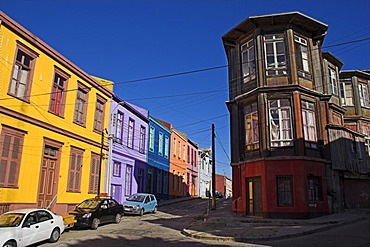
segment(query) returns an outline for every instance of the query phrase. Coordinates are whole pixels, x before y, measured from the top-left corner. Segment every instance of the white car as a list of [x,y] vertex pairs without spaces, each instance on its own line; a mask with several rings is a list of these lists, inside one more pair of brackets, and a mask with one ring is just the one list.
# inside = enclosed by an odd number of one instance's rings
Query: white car
[[0,247],[19,247],[26,246],[46,240],[53,242],[58,242],[60,235],[64,230],[64,225],[62,216],[56,215],[50,211],[45,209],[21,209],[8,212],[0,215]]

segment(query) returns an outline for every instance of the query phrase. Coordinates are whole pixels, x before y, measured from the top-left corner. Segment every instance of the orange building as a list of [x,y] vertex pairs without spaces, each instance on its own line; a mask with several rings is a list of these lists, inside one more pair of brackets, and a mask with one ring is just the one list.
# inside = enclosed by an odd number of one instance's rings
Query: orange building
[[187,192],[187,186],[186,182],[187,180],[186,176],[187,162],[186,158],[187,152],[187,135],[173,128],[172,124],[156,119],[169,129],[171,130],[170,160],[169,179],[169,198],[174,198],[186,196]]

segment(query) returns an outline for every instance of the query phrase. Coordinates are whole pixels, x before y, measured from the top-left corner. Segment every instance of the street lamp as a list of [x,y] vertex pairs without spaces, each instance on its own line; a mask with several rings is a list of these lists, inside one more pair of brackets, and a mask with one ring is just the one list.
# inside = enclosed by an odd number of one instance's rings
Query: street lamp
[[115,115],[114,112],[119,105],[123,105],[126,103],[123,101],[119,102],[118,103],[113,109],[110,114],[110,134],[108,135],[109,143],[109,153],[108,168],[107,187],[107,193],[110,197],[111,193],[111,181],[112,165],[113,156],[112,158],[113,151],[112,153],[114,134],[114,130],[113,129],[115,120],[114,115]]

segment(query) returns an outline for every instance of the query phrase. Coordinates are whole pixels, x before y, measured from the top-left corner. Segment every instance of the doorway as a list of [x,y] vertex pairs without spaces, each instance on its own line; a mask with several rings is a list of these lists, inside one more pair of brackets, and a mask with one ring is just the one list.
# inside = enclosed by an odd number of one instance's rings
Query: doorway
[[254,177],[252,178],[247,178],[246,181],[246,214],[252,216],[262,216],[262,196],[261,181],[261,177]]

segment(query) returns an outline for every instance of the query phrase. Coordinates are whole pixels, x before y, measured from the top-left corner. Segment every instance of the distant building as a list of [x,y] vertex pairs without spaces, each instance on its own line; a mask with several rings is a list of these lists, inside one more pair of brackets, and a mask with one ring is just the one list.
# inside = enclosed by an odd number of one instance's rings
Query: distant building
[[112,94],[112,84],[102,84],[19,24],[0,11],[0,33],[1,47],[0,58],[2,62],[0,69],[0,96],[2,100],[0,106],[0,151],[1,155],[0,170],[0,214],[5,211],[21,208],[42,208],[49,207],[53,212],[64,213],[81,201],[92,196],[96,196],[99,190],[103,191],[104,177],[99,182],[99,173],[105,174],[105,164],[100,168],[100,157],[106,154],[108,147],[105,141],[101,141],[104,130],[108,125],[110,101]]
[[149,116],[150,121],[149,123],[148,152],[148,164],[152,173],[154,177],[153,183],[148,192],[152,193],[156,195],[157,200],[163,200],[168,199],[169,195],[169,183],[170,161],[170,151],[171,131],[165,126],[160,122],[153,117],[154,116]]
[[197,144],[193,142],[189,139],[187,139],[187,183],[186,181],[187,189],[187,195],[193,197],[198,196],[199,177],[198,176],[198,163],[197,159],[198,159],[197,155],[198,149],[198,144]]
[[170,161],[169,184],[169,198],[171,199],[181,197],[183,197],[187,195],[186,175],[187,171],[186,153],[187,147],[187,135],[175,129],[171,124],[166,122],[162,120],[156,119],[165,126],[171,131],[170,150]]
[[250,17],[239,24],[222,37],[229,65],[229,100],[227,104],[230,113],[233,196],[232,210],[237,214],[258,215],[265,217],[294,218],[314,217],[349,207],[370,207],[370,201],[365,199],[370,187],[370,177],[369,156],[364,152],[369,134],[367,128],[370,116],[369,105],[369,73],[365,71],[344,72],[339,75],[343,63],[330,53],[320,51],[328,28],[327,25],[299,12],[285,13]]
[[201,197],[207,197],[209,196],[209,192],[212,191],[212,152],[210,148],[201,148],[199,149],[198,150],[198,164],[199,184],[199,191],[198,195]]
[[232,195],[232,181],[225,175],[216,174],[216,189],[215,187],[216,192],[221,193],[223,197],[228,198],[230,198]]

